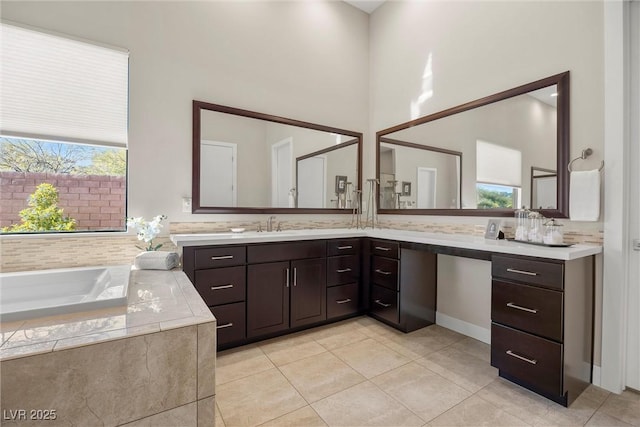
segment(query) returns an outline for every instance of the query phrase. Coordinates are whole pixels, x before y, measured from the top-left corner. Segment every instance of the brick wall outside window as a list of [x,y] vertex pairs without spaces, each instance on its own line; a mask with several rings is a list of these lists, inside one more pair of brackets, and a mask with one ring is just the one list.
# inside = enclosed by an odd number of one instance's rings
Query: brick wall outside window
[[58,206],[64,209],[64,214],[76,219],[76,230],[120,230],[124,229],[126,211],[126,178],[122,176],[88,175],[78,175],[43,173],[27,173],[0,171],[0,227],[10,226],[15,223],[20,223],[19,211],[27,207],[28,196],[33,193],[38,185],[45,182],[53,185],[57,188],[59,195]]

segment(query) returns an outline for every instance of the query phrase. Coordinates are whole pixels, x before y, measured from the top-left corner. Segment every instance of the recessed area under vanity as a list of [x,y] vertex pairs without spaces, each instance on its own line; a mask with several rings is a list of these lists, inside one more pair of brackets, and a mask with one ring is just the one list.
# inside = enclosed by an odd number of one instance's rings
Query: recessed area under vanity
[[364,314],[404,332],[410,332],[435,323],[437,283],[446,287],[446,277],[437,277],[437,255],[447,255],[491,262],[492,279],[491,334],[491,365],[499,369],[500,375],[563,405],[570,405],[591,382],[593,363],[593,297],[594,290],[593,257],[602,251],[600,246],[576,245],[570,248],[535,247],[506,241],[490,241],[480,238],[388,230],[346,230],[301,230],[295,233],[248,233],[244,235],[172,235],[172,241],[183,248],[184,270],[218,319],[219,349],[229,348]]

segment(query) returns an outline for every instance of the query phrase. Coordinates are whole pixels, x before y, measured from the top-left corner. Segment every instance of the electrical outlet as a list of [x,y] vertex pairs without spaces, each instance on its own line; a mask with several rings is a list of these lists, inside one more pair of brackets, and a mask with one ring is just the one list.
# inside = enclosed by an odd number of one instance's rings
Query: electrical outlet
[[187,213],[191,213],[192,211],[192,199],[189,197],[186,197],[182,198],[182,212]]

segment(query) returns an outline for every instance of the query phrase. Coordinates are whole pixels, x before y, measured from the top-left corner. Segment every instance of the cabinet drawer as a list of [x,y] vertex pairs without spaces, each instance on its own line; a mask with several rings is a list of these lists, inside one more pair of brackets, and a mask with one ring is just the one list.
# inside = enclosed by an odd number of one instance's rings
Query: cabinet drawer
[[491,365],[497,368],[503,373],[516,378],[529,384],[539,392],[557,396],[562,395],[562,354],[563,346],[555,342],[513,329],[492,323],[491,328]]
[[246,336],[245,329],[246,329],[245,316],[245,302],[241,302],[210,308],[217,321],[217,345],[220,346],[237,341],[244,340]]
[[492,321],[519,329],[538,335],[558,341],[562,341],[563,307],[563,292],[519,284],[508,283],[497,280],[492,280],[492,308],[491,315]]
[[347,255],[345,256],[339,256],[329,257],[327,260],[327,286],[335,286],[358,281],[360,274],[360,260],[358,255]]
[[395,242],[383,240],[370,240],[370,253],[373,255],[377,255],[390,258],[398,258],[399,254],[399,243]]
[[195,250],[195,269],[205,269],[238,265],[244,264],[246,260],[246,246],[235,246],[233,247],[227,247],[205,248]]
[[393,323],[399,323],[398,298],[398,292],[379,286],[373,285],[371,291],[371,313],[377,316],[385,319]]
[[236,266],[216,269],[198,270],[195,273],[195,287],[208,306],[226,304],[245,300],[246,280],[245,266]]
[[494,255],[492,258],[492,276],[507,279],[515,280],[532,284],[536,284],[562,290],[563,288],[563,281],[564,265],[548,262]]
[[371,281],[376,284],[384,286],[394,291],[398,290],[398,260],[391,259],[382,257],[374,256],[372,260],[371,269]]
[[247,257],[249,263],[261,263],[277,261],[286,261],[299,259],[322,258],[326,256],[326,240],[318,240],[316,241],[294,242],[267,244],[255,245],[247,247]]
[[345,255],[360,254],[360,239],[337,239],[335,240],[329,240],[327,243],[327,256]]
[[327,319],[357,313],[359,305],[358,296],[359,290],[357,282],[344,285],[332,287],[327,289]]

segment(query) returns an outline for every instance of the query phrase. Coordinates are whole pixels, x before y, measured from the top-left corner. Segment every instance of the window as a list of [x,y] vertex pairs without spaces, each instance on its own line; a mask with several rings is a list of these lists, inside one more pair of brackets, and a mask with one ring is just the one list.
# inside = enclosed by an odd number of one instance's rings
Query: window
[[505,208],[515,208],[521,206],[522,155],[519,150],[484,141],[476,140],[476,177],[477,209]]
[[123,50],[27,28],[3,21],[0,25],[2,66],[0,77],[3,92],[0,102],[0,166],[2,205],[0,224],[3,233],[62,231],[125,231],[128,110],[128,53]]

